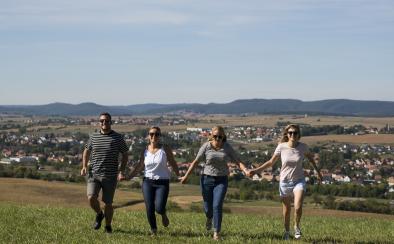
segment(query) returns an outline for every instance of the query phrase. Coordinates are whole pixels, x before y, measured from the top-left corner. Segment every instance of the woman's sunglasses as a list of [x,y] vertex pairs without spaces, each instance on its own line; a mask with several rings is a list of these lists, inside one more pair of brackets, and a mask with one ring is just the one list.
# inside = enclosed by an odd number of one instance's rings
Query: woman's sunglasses
[[288,131],[287,134],[291,136],[293,135],[296,136],[298,135],[298,132],[296,131]]
[[218,141],[218,140],[222,140],[223,138],[223,136],[219,135],[213,135],[213,138]]
[[158,132],[149,132],[149,136],[151,137],[155,136],[158,137],[162,135]]

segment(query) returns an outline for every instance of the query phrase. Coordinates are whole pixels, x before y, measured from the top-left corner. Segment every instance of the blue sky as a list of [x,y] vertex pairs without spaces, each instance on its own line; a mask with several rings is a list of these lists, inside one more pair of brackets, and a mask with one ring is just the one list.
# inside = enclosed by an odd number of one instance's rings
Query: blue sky
[[339,98],[394,101],[394,0],[263,0],[251,1],[213,0],[192,1],[188,0],[129,0],[16,0],[10,1],[0,0],[0,104],[45,104],[53,102],[79,103],[90,102],[106,105],[123,105],[147,103],[206,103],[213,102],[224,103],[238,99],[259,98],[294,98],[306,101]]

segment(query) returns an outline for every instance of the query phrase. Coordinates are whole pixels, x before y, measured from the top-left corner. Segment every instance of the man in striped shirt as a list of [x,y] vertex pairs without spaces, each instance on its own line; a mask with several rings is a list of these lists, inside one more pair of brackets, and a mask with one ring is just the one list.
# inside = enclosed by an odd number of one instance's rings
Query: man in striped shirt
[[[101,221],[105,218],[106,223],[105,230],[108,234],[112,232],[111,224],[113,215],[113,208],[112,204],[116,186],[118,180],[122,180],[124,178],[123,174],[128,160],[128,148],[122,135],[112,130],[111,127],[112,122],[110,113],[102,113],[99,118],[100,126],[100,132],[91,135],[83,153],[83,159],[81,173],[84,176],[88,174],[87,185],[87,194],[91,208],[96,212],[96,218],[93,228],[97,230],[101,227]],[[102,212],[98,196],[101,189],[102,191],[102,200],[104,203],[104,213]],[[119,153],[122,157],[120,168],[119,167]],[[89,159],[90,161],[89,170],[88,166]]]

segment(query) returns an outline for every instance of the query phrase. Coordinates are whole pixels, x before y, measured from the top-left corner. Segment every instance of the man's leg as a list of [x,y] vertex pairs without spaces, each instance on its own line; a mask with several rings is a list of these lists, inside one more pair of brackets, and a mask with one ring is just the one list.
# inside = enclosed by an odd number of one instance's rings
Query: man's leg
[[112,203],[110,204],[105,204],[104,210],[105,216],[106,226],[110,226],[112,222],[113,214],[113,207]]
[[102,220],[103,220],[104,216],[103,212],[102,212],[98,198],[99,192],[101,188],[101,183],[93,178],[88,178],[87,190],[87,194],[90,207],[96,212],[96,217],[93,226],[94,229],[100,229]]
[[100,204],[98,200],[97,196],[88,196],[88,198],[90,206],[97,214],[101,213],[101,209]]
[[106,232],[107,232],[111,233],[112,231],[111,225],[114,211],[113,209],[113,205],[112,204],[114,196],[117,183],[117,179],[116,178],[113,178],[109,179],[103,179],[102,182],[103,192],[102,199],[105,204],[104,208],[104,212],[106,223]]

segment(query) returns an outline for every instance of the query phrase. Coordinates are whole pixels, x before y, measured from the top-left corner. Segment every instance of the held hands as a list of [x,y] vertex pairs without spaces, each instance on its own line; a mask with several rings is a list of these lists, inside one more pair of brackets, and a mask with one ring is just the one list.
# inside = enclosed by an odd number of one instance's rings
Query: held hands
[[178,180],[179,180],[181,184],[185,184],[187,180],[187,176],[181,176],[183,177],[179,177]]
[[322,176],[320,172],[318,172],[317,176],[318,184],[321,184],[322,182]]
[[245,175],[245,176],[250,177],[251,177],[255,174],[255,170],[251,169],[246,169],[246,167],[243,171]]
[[122,172],[120,171],[117,178],[119,182],[120,181],[127,179],[126,178]]

